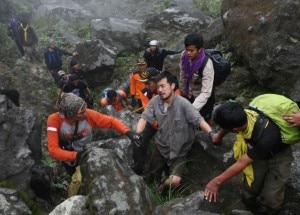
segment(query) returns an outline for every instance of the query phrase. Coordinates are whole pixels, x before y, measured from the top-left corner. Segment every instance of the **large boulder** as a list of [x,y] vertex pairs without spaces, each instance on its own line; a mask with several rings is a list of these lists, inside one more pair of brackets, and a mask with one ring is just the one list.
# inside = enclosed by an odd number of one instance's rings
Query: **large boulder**
[[46,17],[51,19],[62,20],[63,20],[69,23],[78,23],[86,22],[89,20],[91,20],[92,14],[81,5],[74,2],[75,1],[69,0],[62,0],[46,1],[42,0],[35,4],[36,9],[34,14],[36,19],[38,19],[42,17]]
[[112,48],[105,44],[100,40],[92,40],[81,43],[77,44],[76,49],[80,52],[80,57],[78,58],[78,62],[84,65],[84,69],[86,72],[86,79],[89,87],[92,88],[99,87],[111,82],[114,73],[116,53]]
[[[89,195],[89,210],[91,214],[150,214],[153,209],[152,202],[151,204],[149,193],[142,177],[135,175],[128,164],[128,157],[124,155],[123,150],[119,150],[121,157],[113,150],[96,147],[92,147],[87,150],[89,151],[87,161],[82,164],[83,186],[83,192]],[[120,139],[117,143],[118,145],[122,145],[126,147],[130,144],[128,140]],[[124,160],[120,157],[127,158]]]
[[34,163],[30,146],[35,149],[38,148],[41,150],[41,146],[39,147],[39,143],[34,141],[37,140],[30,137],[34,132],[35,125],[36,123],[36,119],[32,110],[27,110],[15,107],[11,102],[7,100],[5,95],[0,95],[0,126],[1,124],[0,135],[0,181],[5,180],[11,181],[16,187],[21,188],[27,188],[30,178],[31,169]]
[[92,37],[97,39],[101,39],[105,44],[109,44],[111,46],[119,53],[125,50],[128,51],[138,51],[142,46],[146,33],[142,26],[142,22],[134,19],[120,19],[109,17],[107,18],[95,19],[91,21],[91,29]]
[[54,107],[56,96],[56,88],[52,77],[50,72],[46,71],[42,66],[30,63],[24,60],[18,59],[15,67],[11,68],[5,65],[0,63],[0,73],[3,80],[0,84],[0,88],[7,89],[14,89],[18,91],[20,95],[20,107],[23,107],[25,109],[32,109],[32,110],[39,120],[43,117],[48,116],[49,112],[54,112]]
[[250,0],[241,1],[229,0],[224,0],[222,6],[222,16],[225,27],[225,33],[230,44],[237,54],[251,69],[255,78],[260,85],[268,88],[272,91],[285,94],[290,96],[297,100],[300,100],[299,87],[299,66],[300,48],[299,44],[300,36],[300,31],[294,30],[300,28],[299,20],[300,18],[299,9],[300,11],[300,5],[298,1],[282,1],[278,0],[270,1],[258,1],[254,2]]
[[[171,45],[176,46],[176,44],[180,43],[180,47],[183,47],[183,39],[186,34],[193,33],[197,32],[204,28],[206,28],[209,24],[213,22],[213,18],[207,14],[199,11],[192,14],[186,11],[181,8],[175,7],[171,7],[173,8],[168,8],[164,10],[159,14],[153,14],[152,16],[148,16],[144,23],[145,28],[147,32],[147,37],[149,40],[153,39],[157,39],[161,41],[165,45]],[[180,40],[177,39],[180,38]]]
[[154,214],[157,215],[170,215],[174,214],[179,215],[187,215],[185,214],[194,215],[215,215],[220,214],[220,209],[216,204],[210,203],[209,204],[207,200],[205,200],[204,194],[202,191],[198,191],[184,198],[175,199],[163,205],[156,207]]
[[147,31],[155,31],[158,33],[157,38],[163,37],[162,35],[167,33],[168,38],[173,38],[179,34],[190,33],[196,32],[208,26],[214,19],[207,14],[199,12],[194,14],[191,14],[181,9],[176,7],[171,7],[173,8],[168,8],[163,11],[159,14],[155,14],[151,16],[147,17],[144,24]]
[[293,145],[293,152],[294,162],[292,164],[292,171],[290,185],[297,190],[297,193],[300,193],[300,160],[300,145],[299,143],[295,145]]
[[69,198],[60,204],[55,207],[55,209],[48,215],[86,215],[90,214],[87,209],[87,198],[86,196],[78,195],[70,198]]
[[10,214],[27,215],[31,215],[32,213],[26,204],[21,200],[19,195],[17,191],[12,189],[2,188],[0,188],[0,214]]

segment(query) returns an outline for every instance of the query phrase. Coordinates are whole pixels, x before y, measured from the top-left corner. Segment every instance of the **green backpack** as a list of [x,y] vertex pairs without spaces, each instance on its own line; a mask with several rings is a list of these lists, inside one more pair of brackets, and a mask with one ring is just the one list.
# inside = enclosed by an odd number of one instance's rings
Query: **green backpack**
[[[299,112],[300,110],[297,103],[286,97],[281,95],[273,94],[264,94],[254,98],[249,105],[250,109],[255,110],[260,113],[265,115],[278,125],[281,131],[282,141],[286,144],[292,144],[296,143],[300,141],[300,132],[298,127],[290,127],[290,125],[287,121],[282,118],[283,115],[288,113]],[[263,131],[258,132],[261,134]],[[261,119],[257,121],[262,121]],[[264,126],[263,128],[260,130],[263,130]]]

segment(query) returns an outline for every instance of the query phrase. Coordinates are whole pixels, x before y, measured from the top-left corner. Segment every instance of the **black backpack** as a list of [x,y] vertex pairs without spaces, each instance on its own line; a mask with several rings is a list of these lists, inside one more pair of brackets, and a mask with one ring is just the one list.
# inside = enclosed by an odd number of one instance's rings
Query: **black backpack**
[[198,74],[201,78],[203,74],[203,70],[209,58],[212,60],[215,74],[214,75],[214,81],[213,86],[216,87],[220,85],[225,81],[229,74],[231,69],[231,66],[228,60],[224,58],[222,54],[219,50],[213,49],[205,49],[205,53],[206,55],[204,60],[201,66],[198,70]]
[[18,34],[18,29],[20,25],[20,22],[14,18],[11,18],[7,24],[8,36],[9,36],[13,39],[18,39],[20,38],[16,38],[19,33]]

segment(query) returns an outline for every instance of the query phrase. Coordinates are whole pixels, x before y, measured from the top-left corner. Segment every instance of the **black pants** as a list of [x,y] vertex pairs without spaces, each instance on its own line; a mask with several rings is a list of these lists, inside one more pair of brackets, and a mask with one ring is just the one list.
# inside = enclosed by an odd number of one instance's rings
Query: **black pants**
[[133,146],[133,156],[134,164],[132,167],[132,168],[135,172],[135,173],[139,174],[139,175],[143,173],[143,168],[144,168],[147,156],[147,151],[149,142],[151,139],[155,134],[157,130],[158,129],[153,128],[150,123],[147,122],[147,123],[143,132],[142,133],[142,143],[140,147],[137,147],[134,143]]
[[25,53],[22,43],[21,45],[21,41],[17,40],[15,40],[15,42],[19,50],[22,57],[26,54]]

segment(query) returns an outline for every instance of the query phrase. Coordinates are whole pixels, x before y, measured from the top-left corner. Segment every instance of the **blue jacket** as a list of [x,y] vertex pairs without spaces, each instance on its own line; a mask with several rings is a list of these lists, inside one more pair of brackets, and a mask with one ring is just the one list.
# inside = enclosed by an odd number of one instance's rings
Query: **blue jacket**
[[62,56],[65,55],[72,56],[72,53],[65,51],[56,47],[55,47],[53,51],[49,51],[49,49],[48,48],[44,55],[45,62],[47,66],[48,70],[52,71],[53,70],[61,70],[62,68]]

